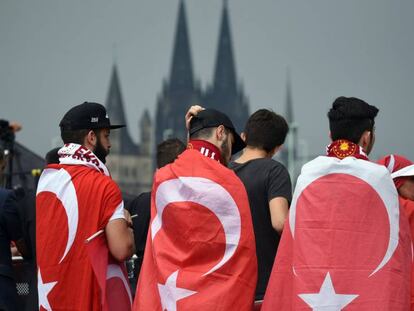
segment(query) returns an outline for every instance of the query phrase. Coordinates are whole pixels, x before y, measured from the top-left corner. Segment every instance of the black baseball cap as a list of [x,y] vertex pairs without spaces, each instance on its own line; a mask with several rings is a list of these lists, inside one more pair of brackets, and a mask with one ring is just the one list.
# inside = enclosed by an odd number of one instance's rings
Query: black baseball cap
[[208,108],[199,112],[198,114],[191,119],[190,124],[189,134],[191,135],[204,128],[217,127],[221,125],[228,129],[233,133],[234,139],[234,144],[232,144],[232,155],[242,150],[246,145],[237,132],[234,126],[229,117],[225,114],[217,110]]
[[81,104],[73,107],[72,107],[63,117],[59,124],[60,128],[64,130],[98,129],[104,128],[115,129],[125,127],[125,125],[111,125],[106,110],[104,106],[98,103],[89,102],[85,102]]

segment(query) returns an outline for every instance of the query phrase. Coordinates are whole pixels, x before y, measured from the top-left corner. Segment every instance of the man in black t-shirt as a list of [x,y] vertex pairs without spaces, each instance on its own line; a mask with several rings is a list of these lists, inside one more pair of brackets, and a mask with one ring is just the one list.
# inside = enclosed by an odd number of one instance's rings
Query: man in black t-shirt
[[248,195],[255,234],[257,260],[258,258],[258,280],[255,300],[263,299],[272,268],[284,223],[288,214],[288,209],[291,199],[292,193],[290,176],[283,165],[272,158],[284,142],[288,131],[288,125],[284,118],[271,111],[261,108],[249,117],[244,131],[241,135],[247,146],[243,150],[242,155],[235,161],[230,163],[229,168],[233,169],[244,184]]

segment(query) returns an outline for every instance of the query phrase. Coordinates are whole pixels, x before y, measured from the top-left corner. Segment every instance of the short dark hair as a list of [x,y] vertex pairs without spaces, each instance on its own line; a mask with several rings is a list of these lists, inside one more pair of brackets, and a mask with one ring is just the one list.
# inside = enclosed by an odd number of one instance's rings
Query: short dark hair
[[174,162],[174,161],[186,148],[185,144],[180,140],[177,138],[173,138],[164,141],[157,145],[157,153],[156,157],[157,163],[157,168],[160,168],[170,163]]
[[[204,128],[192,134],[190,134],[190,139],[197,139],[204,140],[209,139],[212,135],[214,131],[217,127],[207,127],[209,128]],[[224,133],[227,134],[231,132],[231,130],[225,127],[224,128]]]
[[86,136],[89,132],[91,130],[87,129],[75,130],[68,130],[61,128],[61,137],[64,144],[73,143],[82,145]]
[[246,145],[249,146],[262,149],[268,152],[272,151],[274,148],[283,144],[289,130],[289,127],[285,119],[281,116],[272,111],[265,109],[259,109],[250,116],[246,124],[244,132],[246,139]]
[[190,134],[190,139],[201,139],[201,140],[210,138],[212,134],[215,127],[207,127],[209,128],[204,128],[199,130],[196,132],[192,134]]
[[71,143],[73,143],[83,145],[85,137],[86,137],[88,133],[92,130],[95,134],[97,137],[102,129],[101,128],[95,129],[91,129],[71,130],[66,130],[61,128],[61,137],[64,144]]
[[45,158],[46,164],[59,164],[59,158],[58,151],[59,151],[61,147],[57,147],[52,149],[46,153]]
[[366,131],[373,131],[375,123],[374,120],[378,113],[379,109],[371,105],[360,99],[352,97],[338,97],[333,103],[332,107],[328,113],[330,131],[332,140],[345,139],[357,144],[358,144],[362,134]]

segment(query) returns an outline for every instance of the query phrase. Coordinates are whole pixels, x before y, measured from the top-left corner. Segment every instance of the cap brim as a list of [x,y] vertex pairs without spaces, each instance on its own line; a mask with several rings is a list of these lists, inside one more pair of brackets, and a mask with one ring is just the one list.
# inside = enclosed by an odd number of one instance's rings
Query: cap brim
[[246,145],[244,141],[242,139],[239,134],[238,135],[235,131],[231,131],[233,132],[234,139],[234,143],[232,146],[232,155],[236,154],[237,153],[246,147]]
[[116,129],[125,127],[127,125],[112,125],[108,128],[112,129]]

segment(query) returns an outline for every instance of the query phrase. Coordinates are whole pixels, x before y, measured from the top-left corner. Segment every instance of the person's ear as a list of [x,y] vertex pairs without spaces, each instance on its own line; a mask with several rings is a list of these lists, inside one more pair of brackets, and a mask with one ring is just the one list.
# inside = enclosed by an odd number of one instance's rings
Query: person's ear
[[241,139],[245,142],[246,142],[246,136],[245,132],[242,132],[240,135]]
[[217,127],[216,132],[216,137],[218,141],[223,141],[225,139],[226,135],[226,131],[224,126],[222,125],[221,125]]
[[371,141],[371,131],[364,131],[360,139],[359,144],[363,149],[366,153],[367,150],[367,147],[370,145]]
[[92,130],[90,130],[85,137],[85,144],[88,148],[88,145],[91,146],[95,147],[97,143],[97,137],[94,131]]

